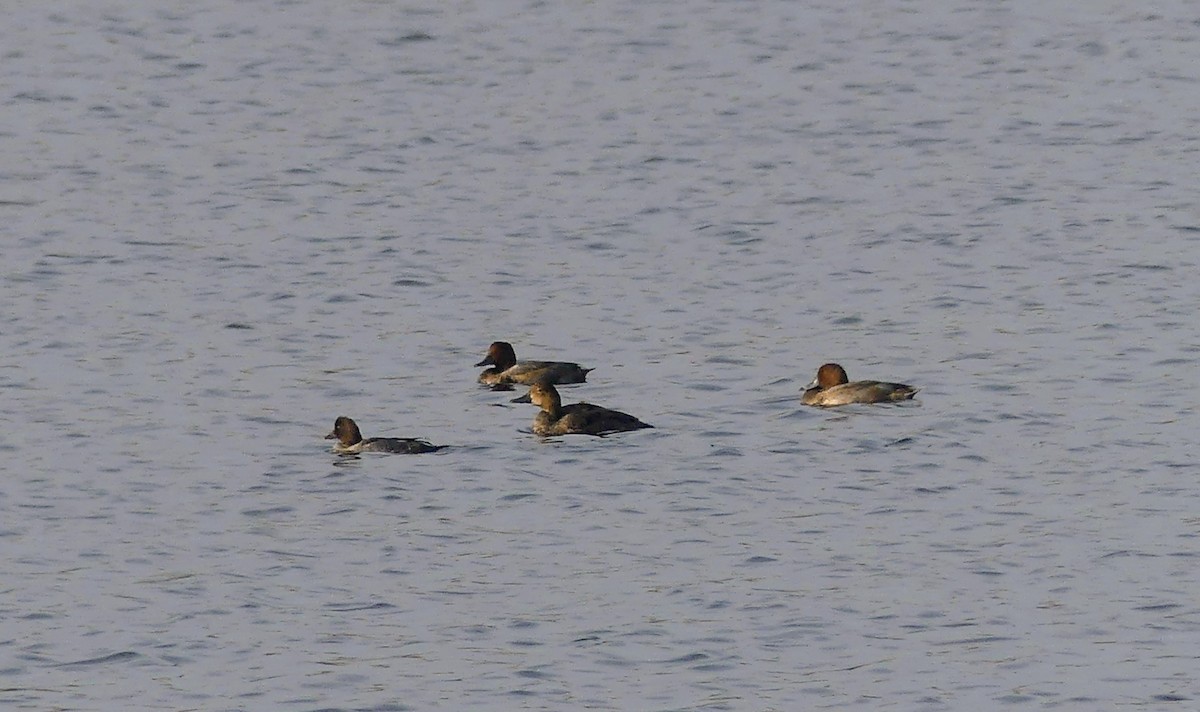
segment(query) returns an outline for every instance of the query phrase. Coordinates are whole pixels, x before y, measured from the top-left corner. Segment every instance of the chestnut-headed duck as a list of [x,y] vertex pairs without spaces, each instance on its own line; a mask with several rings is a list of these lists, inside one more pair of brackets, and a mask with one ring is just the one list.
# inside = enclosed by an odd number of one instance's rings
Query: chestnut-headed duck
[[572,384],[585,382],[587,373],[594,369],[585,369],[575,363],[547,361],[518,361],[513,348],[510,343],[497,341],[491,344],[484,359],[474,365],[479,366],[493,366],[480,373],[478,380],[482,384],[493,385],[546,383],[555,384]]
[[537,435],[548,436],[571,434],[586,434],[600,436],[610,433],[654,427],[626,413],[587,403],[579,403],[563,406],[559,394],[552,384],[534,383],[526,396],[520,398],[517,402],[530,402],[542,408],[532,423],[532,431]]
[[333,429],[325,438],[339,441],[333,447],[333,451],[342,454],[350,454],[364,452],[373,452],[415,454],[434,452],[445,447],[431,444],[426,441],[415,438],[398,438],[380,437],[364,439],[355,421],[345,416],[338,416]]
[[905,384],[873,381],[861,381],[849,382],[846,372],[840,365],[833,363],[826,363],[819,368],[815,379],[807,386],[802,398],[802,404],[823,407],[856,404],[881,403],[912,399],[919,389]]

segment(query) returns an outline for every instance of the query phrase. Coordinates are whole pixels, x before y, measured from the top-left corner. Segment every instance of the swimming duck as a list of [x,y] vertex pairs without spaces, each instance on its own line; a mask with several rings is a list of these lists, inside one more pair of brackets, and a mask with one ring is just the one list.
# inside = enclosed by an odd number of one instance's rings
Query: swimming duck
[[626,413],[587,403],[578,403],[562,407],[560,396],[554,386],[546,383],[536,383],[531,386],[529,393],[517,401],[533,403],[541,408],[532,425],[533,433],[543,436],[573,434],[587,434],[600,436],[605,434],[654,427]]
[[494,367],[485,370],[479,375],[478,382],[490,385],[500,385],[516,383],[529,384],[540,382],[555,384],[572,384],[585,382],[587,373],[594,369],[585,369],[575,363],[547,361],[518,361],[513,348],[510,343],[497,341],[491,344],[484,359],[474,365],[479,366],[489,365]]
[[806,405],[824,407],[860,403],[880,403],[912,399],[919,389],[905,384],[873,381],[860,381],[850,382],[845,371],[840,365],[833,363],[826,363],[819,368],[816,377],[806,388],[801,402]]
[[436,451],[446,446],[437,446],[416,438],[397,438],[381,437],[364,439],[355,421],[345,416],[339,416],[335,421],[334,429],[324,438],[338,441],[333,447],[334,452],[346,454],[364,452],[372,452],[418,454]]

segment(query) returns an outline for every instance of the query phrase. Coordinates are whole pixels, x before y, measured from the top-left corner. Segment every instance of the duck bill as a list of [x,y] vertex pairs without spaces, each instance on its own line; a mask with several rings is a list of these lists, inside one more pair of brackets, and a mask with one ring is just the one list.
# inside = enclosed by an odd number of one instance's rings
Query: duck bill
[[531,396],[531,392],[527,392],[526,394],[517,398],[512,399],[510,402],[515,403],[532,403]]
[[819,382],[818,378],[814,378],[804,389],[807,390],[815,388],[819,386]]
[[335,440],[339,437],[335,429],[329,433],[324,439],[329,440]]
[[475,364],[475,367],[495,365],[494,361],[490,355],[479,362]]

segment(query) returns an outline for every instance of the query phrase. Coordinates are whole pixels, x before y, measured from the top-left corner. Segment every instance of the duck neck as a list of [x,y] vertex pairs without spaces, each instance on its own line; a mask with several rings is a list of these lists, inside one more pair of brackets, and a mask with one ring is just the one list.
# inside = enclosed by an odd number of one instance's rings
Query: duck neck
[[556,397],[551,397],[547,394],[540,404],[541,410],[554,420],[561,418],[561,399]]

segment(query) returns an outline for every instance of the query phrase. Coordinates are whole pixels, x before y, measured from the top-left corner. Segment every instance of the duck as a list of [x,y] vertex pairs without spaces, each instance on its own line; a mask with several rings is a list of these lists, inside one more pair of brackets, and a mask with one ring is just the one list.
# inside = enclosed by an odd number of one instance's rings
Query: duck
[[573,384],[586,382],[586,376],[593,368],[582,368],[578,363],[547,361],[518,361],[514,349],[509,342],[496,341],[490,345],[484,358],[474,366],[492,366],[481,373],[478,378],[479,382],[487,385],[530,384],[539,382],[553,384]]
[[629,414],[583,402],[565,406],[561,405],[561,398],[554,386],[548,383],[534,383],[527,395],[520,398],[516,402],[529,402],[542,408],[532,423],[532,431],[538,436],[551,436],[571,434],[582,434],[602,436],[610,433],[628,431],[654,427]]
[[843,367],[835,363],[826,363],[819,368],[816,376],[803,393],[801,402],[806,405],[821,407],[829,407],[850,404],[865,404],[891,402],[912,399],[919,389],[906,384],[875,381],[860,381],[850,382],[846,372]]
[[339,441],[333,445],[333,452],[344,454],[353,454],[363,452],[375,452],[405,454],[418,454],[434,452],[446,446],[433,445],[424,440],[415,438],[402,438],[380,437],[364,439],[356,422],[347,416],[338,416],[335,421],[334,428],[325,438]]

